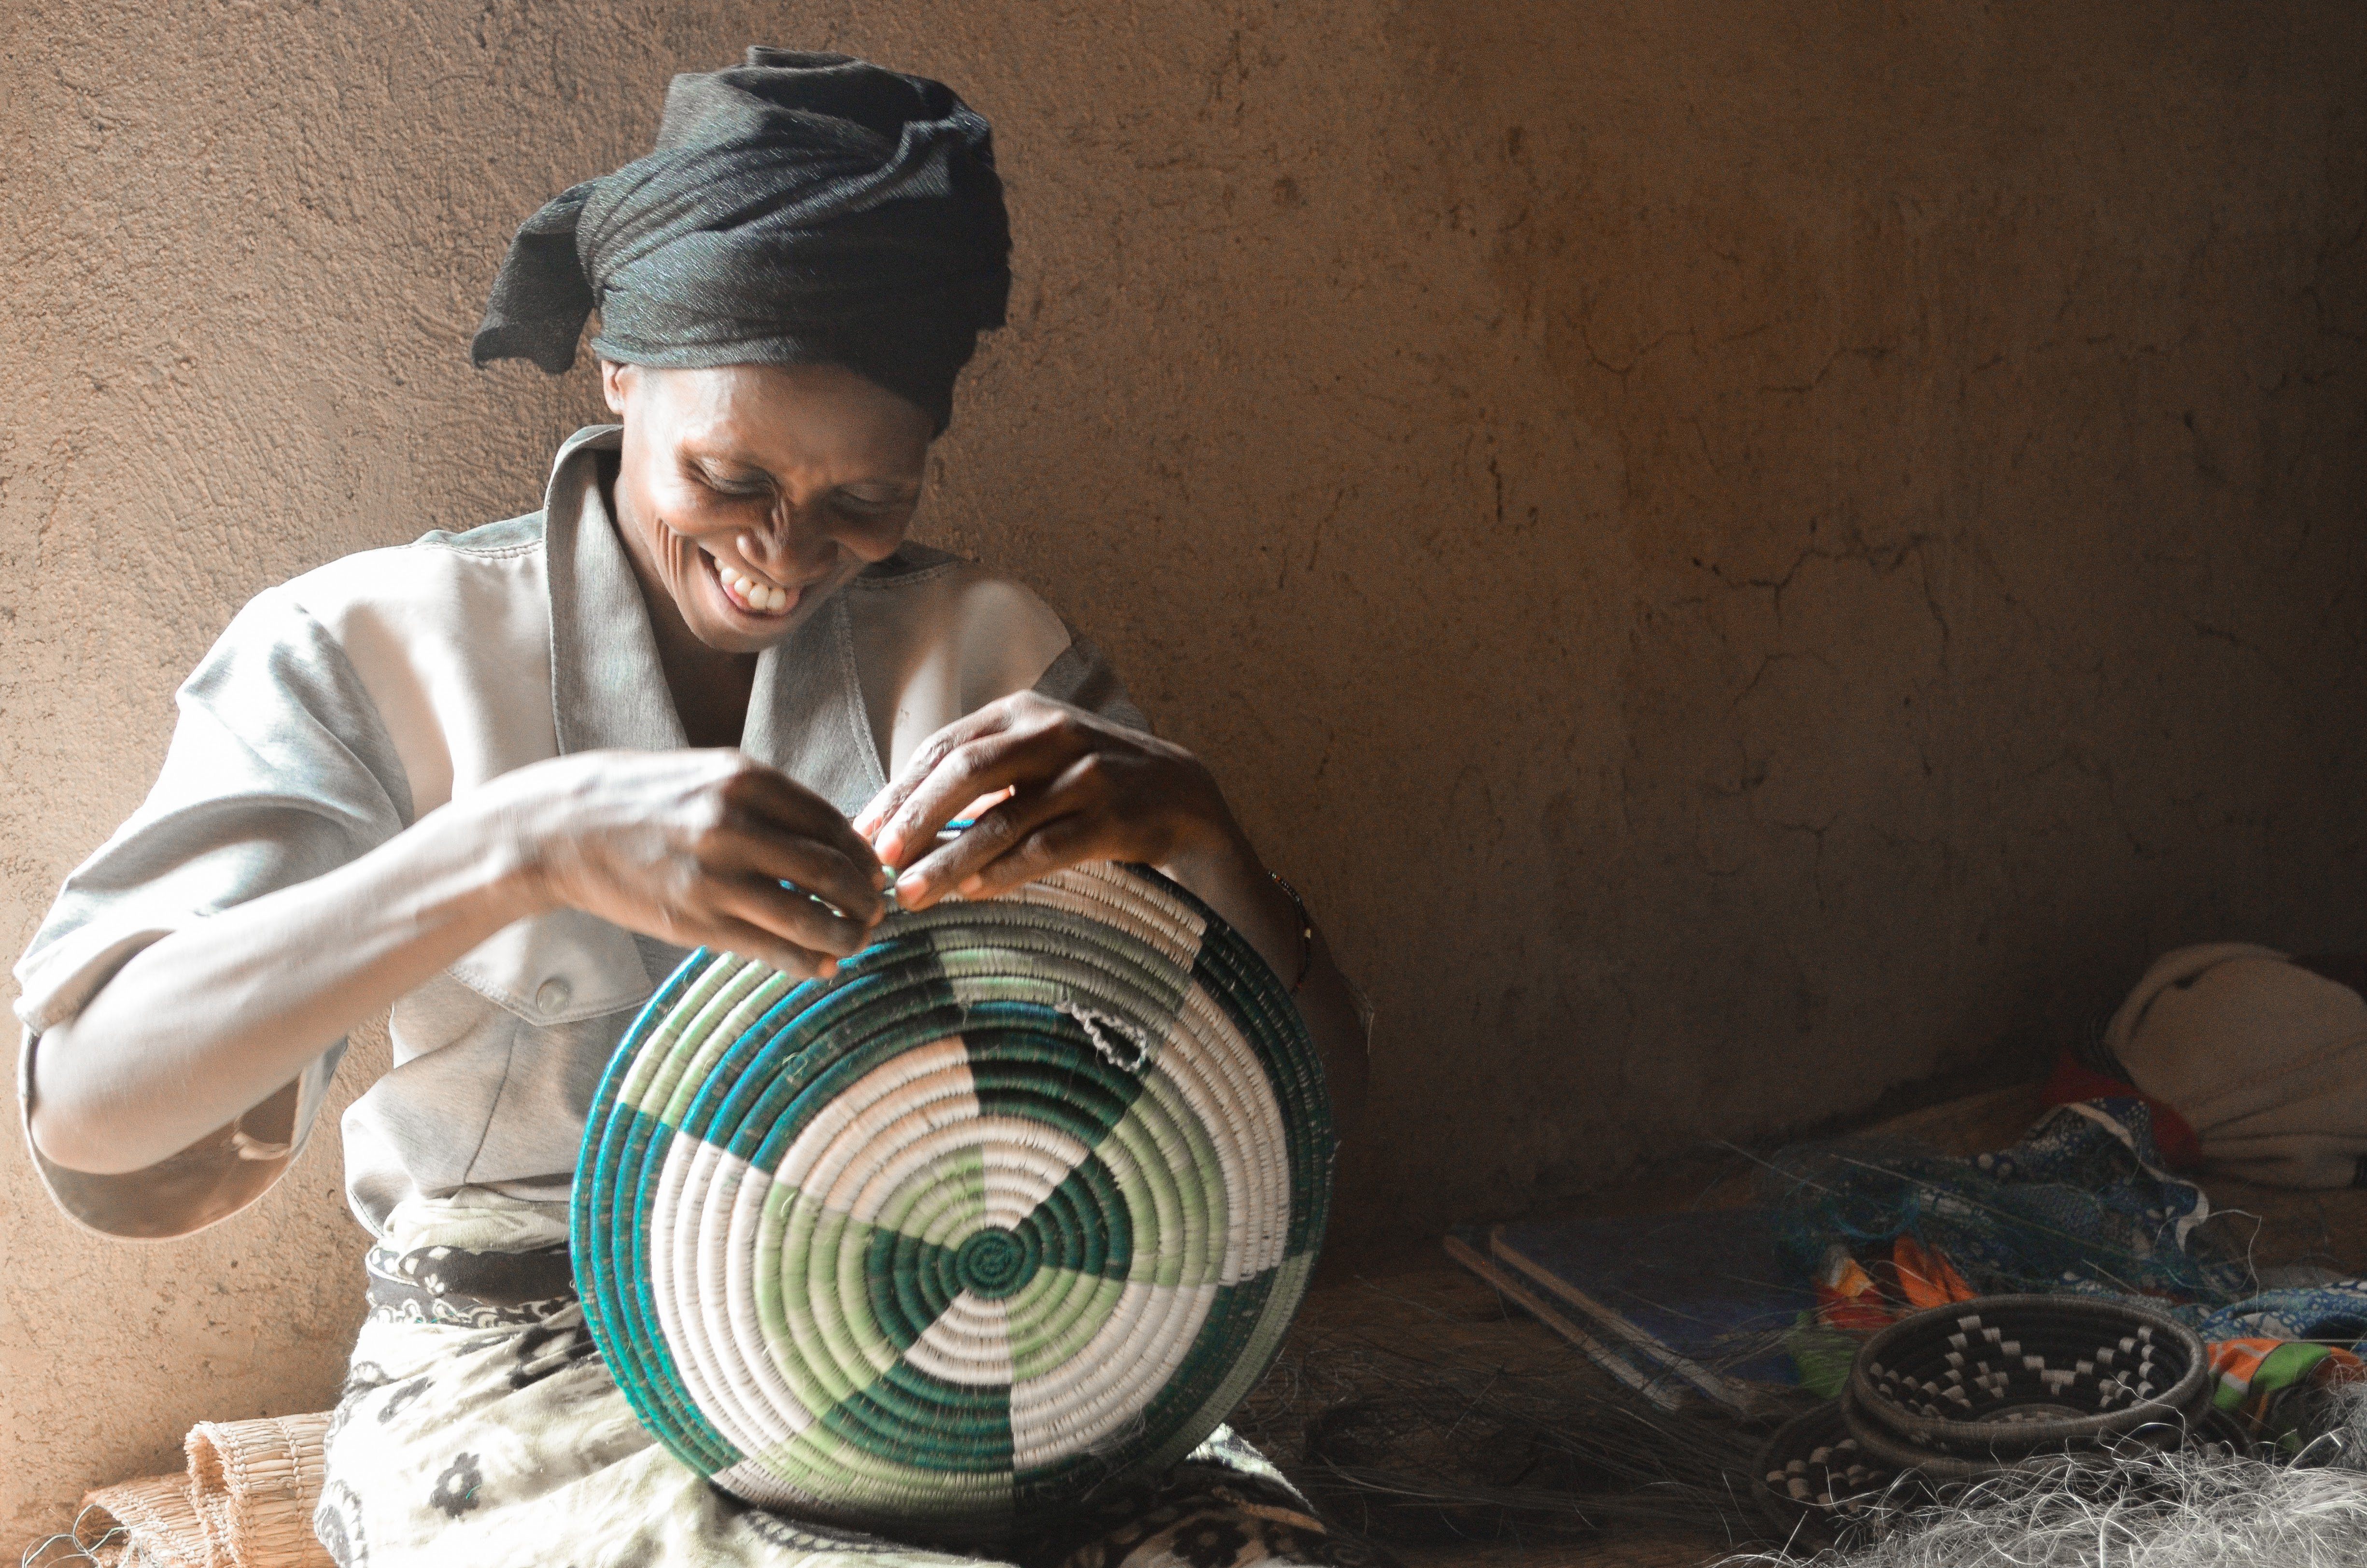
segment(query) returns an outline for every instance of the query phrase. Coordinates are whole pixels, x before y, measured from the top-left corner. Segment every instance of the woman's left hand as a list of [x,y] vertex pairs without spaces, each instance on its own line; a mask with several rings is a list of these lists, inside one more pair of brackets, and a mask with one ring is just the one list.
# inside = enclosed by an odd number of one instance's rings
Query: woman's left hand
[[[1029,691],[999,699],[944,728],[919,747],[893,781],[855,817],[854,824],[889,866],[904,869],[895,884],[900,907],[922,908],[954,892],[966,898],[990,897],[1080,861],[1114,859],[1163,866],[1201,854],[1248,847],[1209,771],[1192,754],[1158,738]],[[974,802],[1008,791],[957,838],[937,845],[937,832]]]

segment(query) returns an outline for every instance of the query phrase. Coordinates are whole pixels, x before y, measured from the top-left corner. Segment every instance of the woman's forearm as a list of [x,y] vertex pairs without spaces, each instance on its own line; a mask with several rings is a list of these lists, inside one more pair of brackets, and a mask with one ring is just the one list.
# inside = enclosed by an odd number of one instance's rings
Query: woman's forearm
[[[35,1050],[31,1127],[37,1146],[54,1164],[99,1175],[137,1171],[177,1152],[277,1093],[333,1042],[518,918],[565,906],[684,946],[723,946],[805,976],[858,949],[879,910],[877,859],[832,805],[780,773],[731,751],[579,752],[506,773],[339,869],[202,919],[145,948],[101,987],[76,1017],[46,1030]],[[829,908],[787,884],[825,895]]]
[[272,1096],[336,1040],[537,905],[530,867],[499,811],[464,803],[444,807],[348,866],[195,922],[143,949],[101,988],[78,1015],[42,1034],[33,1062],[32,1137],[43,1154],[59,1165],[101,1175],[140,1170],[177,1152]]
[[1237,837],[1225,847],[1182,856],[1160,869],[1208,903],[1251,943],[1287,986],[1306,966],[1306,978],[1294,996],[1323,1061],[1336,1122],[1343,1133],[1352,1127],[1363,1106],[1368,1072],[1365,1023],[1352,989],[1317,932],[1309,951],[1298,904],[1276,884],[1245,838]]

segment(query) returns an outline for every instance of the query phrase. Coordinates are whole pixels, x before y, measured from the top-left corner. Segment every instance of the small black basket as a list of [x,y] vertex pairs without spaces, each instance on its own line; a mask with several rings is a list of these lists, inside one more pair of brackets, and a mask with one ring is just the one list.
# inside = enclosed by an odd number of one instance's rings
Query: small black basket
[[2134,1449],[2170,1449],[2203,1448],[2228,1457],[2253,1457],[2256,1449],[2239,1422],[2207,1404],[2200,1415],[2171,1416],[2099,1441],[2056,1446],[2016,1456],[1964,1456],[1915,1449],[1864,1417],[1846,1390],[1836,1404],[1844,1424],[1873,1463],[1920,1476],[1932,1487],[1950,1487],[1987,1479],[2012,1470],[2044,1469],[2105,1451],[2124,1452]]
[[2175,1447],[2207,1410],[2213,1386],[2203,1346],[2195,1335],[2169,1318],[2136,1306],[2083,1298],[2022,1295],[1985,1297],[1918,1312],[1882,1330],[1860,1348],[1847,1387],[1847,1409],[1858,1436],[1894,1454],[1909,1454],[1927,1470],[1954,1459],[1984,1471],[2031,1456],[2103,1447],[2126,1439]]
[[1760,1449],[1755,1464],[1755,1490],[1761,1509],[1783,1538],[1829,1541],[1839,1530],[1869,1520],[1886,1510],[1915,1506],[1929,1498],[1913,1475],[1902,1478],[1896,1467],[1874,1459],[1846,1425],[1839,1401],[1829,1401],[1789,1420]]

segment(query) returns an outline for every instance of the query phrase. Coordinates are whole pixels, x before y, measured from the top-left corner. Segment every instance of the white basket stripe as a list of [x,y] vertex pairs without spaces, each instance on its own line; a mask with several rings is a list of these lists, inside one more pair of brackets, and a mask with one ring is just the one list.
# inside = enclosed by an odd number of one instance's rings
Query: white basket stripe
[[994,1388],[1011,1382],[1013,1366],[1006,1309],[1002,1301],[985,1301],[964,1290],[954,1298],[944,1313],[932,1323],[905,1352],[905,1358],[917,1369],[953,1384]]

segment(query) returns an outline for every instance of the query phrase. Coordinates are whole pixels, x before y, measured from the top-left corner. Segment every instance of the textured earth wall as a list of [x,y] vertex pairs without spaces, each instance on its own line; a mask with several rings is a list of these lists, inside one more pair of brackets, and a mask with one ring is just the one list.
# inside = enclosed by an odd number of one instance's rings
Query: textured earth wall
[[[1887,1087],[1968,1065],[2026,1066],[2098,1022],[2151,952],[2194,937],[2367,947],[2359,690],[2367,623],[2367,12],[2336,0],[2032,7],[1751,0],[799,2],[0,0],[0,947],[28,938],[60,875],[136,804],[166,743],[173,686],[250,593],[334,555],[529,508],[554,441],[596,408],[589,378],[469,370],[464,347],[507,231],[546,197],[642,149],[669,73],[722,63],[750,40],[851,49],[950,78],[997,123],[1020,242],[1014,321],[973,371],[922,531],[1018,570],[1115,652],[1161,727],[1210,756],[1271,859],[1297,878],[1379,1007],[1373,1119],[1351,1165],[1344,1224],[1367,1233],[1522,1207],[1691,1138],[1761,1136],[1863,1107]],[[138,1247],[84,1237],[50,1209],[13,1137],[0,1153],[0,1541],[51,1527],[84,1485],[167,1465],[188,1422],[324,1404],[357,1314],[358,1232],[340,1207],[333,1132],[257,1210],[198,1240]],[[349,1059],[348,1096],[383,1048]]]

